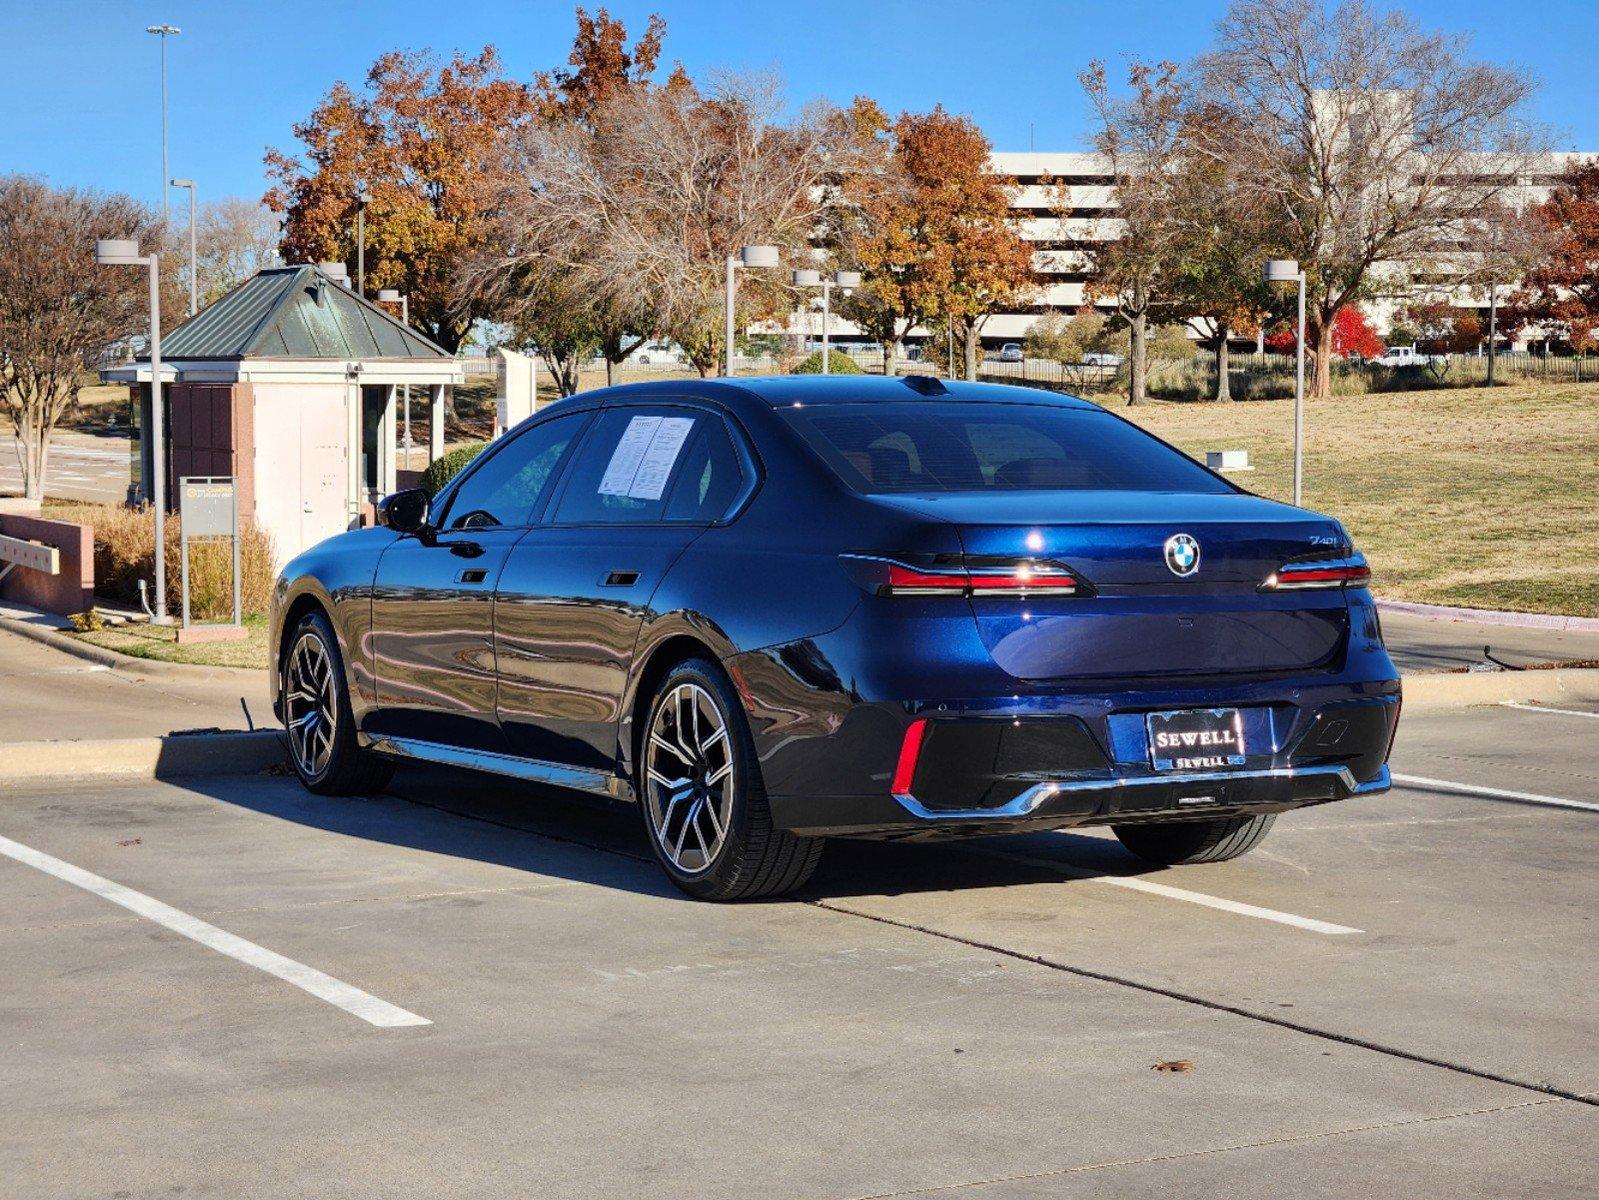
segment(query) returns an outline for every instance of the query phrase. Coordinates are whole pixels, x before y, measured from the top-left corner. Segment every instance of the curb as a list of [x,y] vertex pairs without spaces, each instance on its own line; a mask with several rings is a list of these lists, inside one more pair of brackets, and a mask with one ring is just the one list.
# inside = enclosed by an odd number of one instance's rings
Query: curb
[[0,785],[21,782],[99,778],[160,779],[202,775],[237,775],[261,773],[286,762],[282,734],[274,729],[249,732],[178,735],[92,741],[43,741],[0,744]]
[[1376,605],[1380,611],[1401,613],[1428,618],[1461,622],[1534,628],[1568,632],[1599,632],[1599,617],[1586,617],[1463,608],[1402,601],[1378,600]]
[[1563,669],[1415,674],[1402,676],[1404,706],[1407,714],[1419,711],[1433,711],[1510,702],[1589,702],[1599,700],[1599,668],[1561,668]]
[[29,639],[83,660],[112,669],[141,675],[236,682],[252,673],[254,669],[209,666],[197,664],[168,662],[129,655],[81,641],[67,634],[24,620],[0,616],[0,629]]

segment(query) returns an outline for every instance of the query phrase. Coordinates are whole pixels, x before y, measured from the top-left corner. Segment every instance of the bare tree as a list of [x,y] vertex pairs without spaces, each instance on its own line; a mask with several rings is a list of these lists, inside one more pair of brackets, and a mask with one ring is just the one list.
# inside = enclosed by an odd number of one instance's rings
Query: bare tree
[[[1130,332],[1129,404],[1139,404],[1146,396],[1148,322],[1161,311],[1182,229],[1175,217],[1179,176],[1177,168],[1185,151],[1184,126],[1187,87],[1175,63],[1131,64],[1127,72],[1131,95],[1121,96],[1111,90],[1103,63],[1095,61],[1079,77],[1097,116],[1096,149],[1106,158],[1116,182],[1118,237],[1095,246],[1088,292],[1092,297],[1112,300]],[[1068,188],[1063,207],[1071,208]]]
[[[635,328],[652,328],[682,343],[701,372],[709,375],[721,355],[724,261],[743,244],[774,243],[799,253],[816,225],[836,119],[831,108],[812,106],[786,125],[778,122],[782,98],[774,81],[763,76],[722,76],[704,95],[680,78],[662,88],[620,90],[601,105],[592,126],[550,122],[526,129],[511,148],[498,207],[503,253],[475,270],[479,287],[491,287],[520,271],[562,273],[581,296]],[[740,284],[740,311],[746,318],[778,316],[792,306],[792,296],[775,281],[753,274]]]
[[1529,207],[1522,191],[1502,199],[1487,203],[1466,222],[1466,252],[1460,273],[1462,283],[1486,291],[1489,311],[1486,330],[1487,352],[1486,385],[1491,387],[1495,384],[1499,331],[1499,310],[1502,291],[1520,284],[1533,270],[1557,257],[1560,234]]
[[[148,246],[160,244],[159,222],[141,205],[125,195],[104,195],[68,188],[53,188],[35,177],[0,177],[0,392],[10,419],[26,497],[41,500],[48,466],[50,438],[57,423],[75,401],[82,374],[91,358],[109,345],[147,328],[147,276],[126,268],[97,267],[94,260],[95,241],[101,238],[138,238]],[[166,312],[183,311],[175,302]]]
[[1542,140],[1537,128],[1519,116],[1535,85],[1521,72],[1467,60],[1464,39],[1422,31],[1404,14],[1379,12],[1361,0],[1330,6],[1319,0],[1235,0],[1218,27],[1216,46],[1198,64],[1206,96],[1234,117],[1229,137],[1201,149],[1235,164],[1235,177],[1256,191],[1281,217],[1280,255],[1297,258],[1307,272],[1309,336],[1315,351],[1315,395],[1329,394],[1333,327],[1338,310],[1367,294],[1400,264],[1427,264],[1459,247],[1465,222],[1513,189]]
[[279,219],[261,202],[240,197],[227,197],[201,205],[197,226],[198,274],[200,305],[211,303],[261,270],[278,262],[277,246],[280,235]]

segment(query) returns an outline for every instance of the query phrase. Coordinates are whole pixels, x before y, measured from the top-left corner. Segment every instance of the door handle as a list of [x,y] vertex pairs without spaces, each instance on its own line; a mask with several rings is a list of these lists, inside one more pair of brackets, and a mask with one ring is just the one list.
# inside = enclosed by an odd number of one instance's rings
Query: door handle
[[464,584],[476,584],[484,582],[486,575],[486,570],[478,568],[461,570],[456,577],[456,582]]
[[639,576],[639,571],[611,571],[601,580],[602,586],[613,587],[629,587],[637,583]]

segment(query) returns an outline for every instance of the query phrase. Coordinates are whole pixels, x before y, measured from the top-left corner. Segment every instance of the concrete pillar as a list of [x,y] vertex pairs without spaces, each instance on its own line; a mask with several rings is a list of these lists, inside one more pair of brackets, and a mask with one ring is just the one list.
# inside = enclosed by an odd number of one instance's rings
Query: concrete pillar
[[397,478],[398,461],[397,457],[398,419],[397,405],[398,387],[391,384],[385,388],[384,410],[379,435],[379,450],[380,458],[378,475],[380,495],[390,495],[398,489]]
[[436,461],[444,455],[445,409],[445,385],[431,385],[429,397],[429,463]]

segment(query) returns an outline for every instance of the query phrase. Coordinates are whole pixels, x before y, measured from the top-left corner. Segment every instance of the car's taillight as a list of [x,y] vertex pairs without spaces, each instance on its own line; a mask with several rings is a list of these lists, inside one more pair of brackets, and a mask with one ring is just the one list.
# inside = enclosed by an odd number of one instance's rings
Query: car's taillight
[[947,559],[924,566],[862,555],[842,555],[841,560],[854,579],[869,590],[884,596],[1071,596],[1089,594],[1088,584],[1062,564],[1037,560]]
[[1356,555],[1348,559],[1291,562],[1285,564],[1269,576],[1259,587],[1263,591],[1313,590],[1368,586],[1371,574],[1369,566],[1363,556]]

